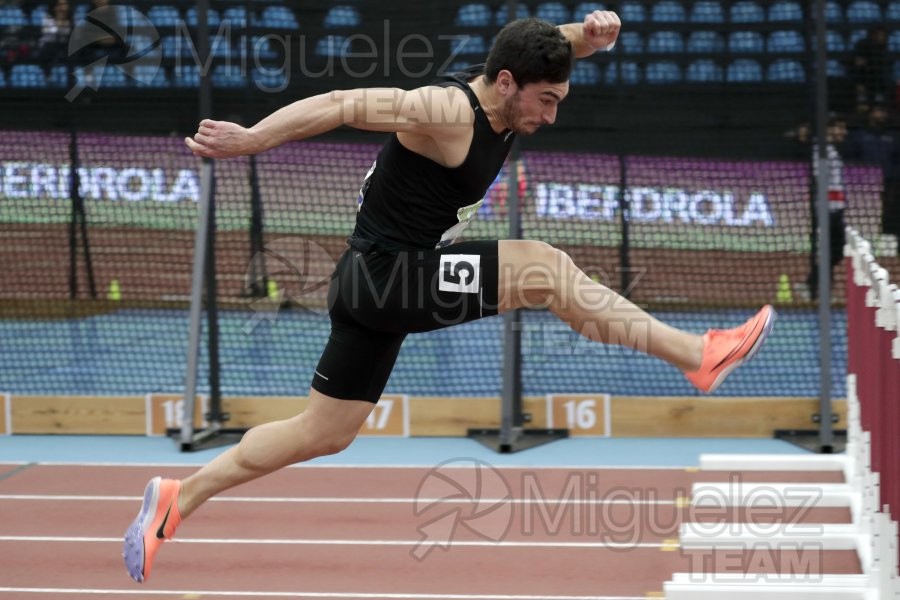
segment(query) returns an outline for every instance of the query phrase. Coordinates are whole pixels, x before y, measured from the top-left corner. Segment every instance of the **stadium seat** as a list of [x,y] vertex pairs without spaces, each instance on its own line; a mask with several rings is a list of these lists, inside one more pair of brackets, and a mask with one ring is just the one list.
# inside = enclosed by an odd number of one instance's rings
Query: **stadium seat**
[[31,12],[29,19],[30,25],[34,27],[40,27],[43,25],[43,21],[44,17],[48,14],[48,9],[46,5],[39,5],[34,8]]
[[257,56],[263,59],[270,60],[278,58],[278,54],[273,47],[270,37],[254,36],[252,40],[251,51],[253,56]]
[[772,3],[768,10],[768,20],[771,22],[802,22],[804,18],[803,15],[803,10],[799,3],[793,1],[783,0]]
[[882,16],[880,6],[875,2],[871,0],[857,0],[850,3],[847,8],[846,15],[847,21],[851,23],[876,23],[882,21]]
[[254,68],[251,73],[251,78],[256,87],[264,91],[282,91],[287,85],[288,81],[284,70],[262,70]]
[[171,87],[165,69],[150,65],[136,65],[131,74],[133,78],[133,82],[136,87],[163,88]]
[[90,6],[86,4],[78,4],[74,6],[73,15],[73,23],[77,24],[82,21],[89,11],[90,10]]
[[839,23],[843,21],[843,10],[840,4],[835,0],[829,0],[826,4],[826,22],[831,23]]
[[651,8],[651,21],[656,22],[682,22],[686,21],[686,12],[683,5],[678,0],[660,0]]
[[724,51],[725,45],[723,37],[716,31],[692,31],[688,38],[686,49],[688,53],[719,53]]
[[726,81],[734,83],[752,83],[761,82],[763,78],[762,66],[756,60],[748,59],[738,59],[729,64],[726,71]]
[[212,73],[212,83],[214,87],[223,88],[228,88],[243,87],[245,84],[245,80],[238,65],[228,65],[222,64],[215,67]]
[[770,34],[767,43],[767,51],[771,53],[797,53],[805,51],[805,42],[801,32],[794,30],[784,30],[782,31],[775,31]]
[[178,25],[181,20],[180,12],[174,6],[162,5],[157,5],[148,10],[147,17],[155,27],[173,27]]
[[571,74],[570,79],[571,85],[597,85],[600,81],[600,70],[597,64],[589,61],[581,60],[576,62]]
[[162,37],[161,45],[164,58],[192,57],[192,41],[181,36],[175,35]]
[[98,66],[96,70],[99,81],[102,88],[126,88],[132,80],[129,80],[122,68],[112,65],[106,64],[105,68]]
[[649,53],[682,53],[684,50],[684,43],[681,33],[674,31],[656,31],[648,34],[646,51]]
[[580,2],[575,8],[573,14],[574,21],[583,21],[584,16],[597,10],[601,11],[606,10],[606,6],[604,4],[596,2]]
[[831,59],[827,61],[826,72],[828,77],[836,77],[840,78],[846,76],[846,69],[843,64],[839,61],[835,59]]
[[646,67],[646,82],[652,84],[664,84],[679,83],[682,77],[680,65],[673,61],[662,61],[658,62],[651,62]]
[[720,2],[712,0],[701,0],[694,3],[691,10],[690,21],[694,23],[724,23],[724,12]]
[[17,6],[0,6],[0,27],[23,27],[29,24],[26,16],[22,9]]
[[466,4],[461,6],[458,10],[455,22],[456,26],[469,27],[485,27],[490,26],[492,13],[490,7],[485,4]]
[[236,29],[242,29],[246,28],[248,24],[247,13],[246,9],[242,6],[235,6],[225,10],[222,16],[222,21],[230,25],[231,28]]
[[626,31],[619,34],[617,44],[625,54],[639,54],[644,52],[644,41],[641,34],[633,31]]
[[9,86],[16,88],[41,88],[46,87],[46,75],[40,66],[33,64],[17,64],[10,67]]
[[762,34],[756,31],[738,31],[730,34],[728,42],[728,51],[735,53],[759,53],[764,51],[764,42]]
[[848,48],[852,48],[855,47],[856,43],[867,36],[868,32],[863,29],[857,29],[852,31],[849,35],[848,42]]
[[467,61],[456,61],[449,65],[444,72],[445,74],[454,73],[460,72],[465,70],[473,64]]
[[889,21],[900,21],[900,1],[894,1],[889,3],[886,9],[885,18]]
[[768,65],[767,70],[767,80],[771,82],[788,83],[801,83],[805,81],[805,70],[799,61],[790,59],[777,59]]
[[619,5],[619,16],[622,23],[626,25],[632,23],[645,22],[645,12],[644,5],[634,1],[626,0]]
[[60,88],[68,87],[70,83],[69,73],[67,67],[64,65],[56,65],[51,68],[47,80],[47,87]]
[[765,21],[765,10],[758,4],[750,0],[740,0],[732,5],[730,11],[730,20],[734,23],[756,23]]
[[843,35],[839,31],[828,30],[826,33],[826,48],[828,52],[843,52],[847,50]]
[[195,88],[199,86],[200,80],[200,75],[199,68],[192,64],[181,64],[174,67],[172,83],[174,87],[187,88]]
[[292,10],[285,6],[278,6],[274,5],[265,7],[261,13],[258,22],[260,26],[274,29],[293,30],[299,29],[299,24]]
[[[207,19],[209,27],[215,27],[219,26],[221,22],[220,13],[214,9],[209,9],[207,13]],[[198,19],[196,7],[191,7],[186,14],[186,20],[188,25],[192,27],[198,26]]]
[[711,59],[702,59],[690,63],[686,71],[685,77],[688,82],[700,83],[713,82],[721,82],[723,79],[723,69]]
[[316,44],[315,53],[317,56],[330,57],[337,57],[342,56],[351,51],[350,44],[347,43],[348,39],[346,36],[338,35],[328,35],[319,39]]
[[[495,18],[495,23],[499,26],[503,26],[508,22],[507,13],[507,9],[505,5],[502,5],[497,11]],[[526,18],[530,16],[530,14],[526,5],[518,3],[516,9],[516,19]]]
[[[326,15],[323,23],[325,28],[358,27],[361,23],[361,17],[357,8],[350,6],[342,5],[331,7]],[[489,15],[489,9],[483,7],[488,10]]]
[[451,49],[454,55],[466,56],[467,55],[486,55],[488,50],[483,37],[479,35],[460,35],[454,37],[451,41]]
[[606,70],[606,82],[611,84],[619,82],[630,85],[640,83],[642,79],[642,74],[640,65],[631,61],[623,61],[621,62],[614,62],[609,64]]
[[[571,22],[573,20],[568,8],[563,4],[559,2],[545,2],[538,5],[535,12],[536,17],[550,22],[556,24],[562,24]],[[577,19],[579,20],[583,19],[583,15]]]
[[889,35],[887,43],[887,48],[889,52],[894,53],[900,53],[900,30],[893,30]]
[[210,49],[212,56],[219,58],[225,58],[232,55],[232,48],[229,37],[223,35],[221,36],[211,37],[209,41],[210,45]]

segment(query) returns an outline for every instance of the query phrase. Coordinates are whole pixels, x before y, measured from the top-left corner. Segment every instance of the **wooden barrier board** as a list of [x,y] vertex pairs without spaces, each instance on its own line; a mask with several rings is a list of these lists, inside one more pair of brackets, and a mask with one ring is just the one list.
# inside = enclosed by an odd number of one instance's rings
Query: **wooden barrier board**
[[134,434],[141,435],[146,433],[146,416],[143,397],[137,396],[28,396],[12,395],[10,408],[11,434]]
[[[813,429],[811,416],[819,411],[816,398],[680,397],[628,397],[603,394],[555,394],[542,397],[524,397],[523,410],[530,415],[529,428],[569,428],[571,436],[632,437],[770,437],[778,429]],[[29,396],[12,395],[8,401],[0,394],[4,406],[0,413],[0,433],[54,434],[127,434],[164,435],[167,429],[180,428],[184,410],[182,396],[175,394],[149,394],[145,397]],[[465,436],[469,429],[498,428],[500,420],[500,399],[496,397],[408,397],[404,395],[384,395],[360,431],[361,436]],[[289,418],[303,411],[307,403],[306,397],[231,397],[223,399],[223,411],[231,415],[226,428],[244,429],[275,420]],[[209,405],[206,396],[198,396],[194,413],[195,427],[201,428]],[[836,400],[833,407],[841,429],[846,422],[846,401]]]
[[11,394],[4,392],[0,392],[0,401],[2,401],[2,406],[0,406],[0,435],[7,435],[11,434]]

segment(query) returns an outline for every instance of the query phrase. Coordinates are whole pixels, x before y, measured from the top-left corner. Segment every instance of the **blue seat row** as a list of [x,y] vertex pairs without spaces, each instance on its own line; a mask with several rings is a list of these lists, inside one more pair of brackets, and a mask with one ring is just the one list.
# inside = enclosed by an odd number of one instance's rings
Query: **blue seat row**
[[[810,3],[793,0],[776,0],[772,2],[749,0],[738,0],[734,2],[721,2],[717,0],[696,0],[687,7],[679,0],[659,0],[651,5],[637,0],[624,0],[620,2],[583,2],[574,6],[557,1],[543,2],[537,5],[532,16],[525,4],[519,4],[517,18],[535,16],[555,23],[580,22],[589,11],[615,9],[624,23],[656,22],[661,23],[723,23],[804,22],[808,17],[804,7]],[[884,9],[876,0],[853,0],[844,8],[843,3],[833,0],[828,0],[826,4],[826,20],[831,23],[846,21],[852,23],[878,23],[884,20],[900,21],[900,0],[891,0]],[[457,10],[456,21],[457,26],[484,27],[505,24],[508,20],[505,6],[501,6],[495,13],[487,3],[470,3],[462,6]]]
[[[617,51],[627,54],[643,54],[718,53],[727,51],[733,53],[764,53],[785,54],[806,52],[807,42],[802,32],[795,30],[774,31],[767,35],[753,31],[739,31],[724,35],[714,31],[699,30],[685,34],[675,31],[656,31],[645,36],[641,33],[627,31],[620,34]],[[487,55],[491,42],[484,35],[460,35],[451,38],[451,49],[455,55]],[[827,31],[827,49],[830,53],[851,51],[855,42],[866,35],[865,29],[852,33],[847,40],[840,32]],[[900,52],[900,30],[892,33],[889,39],[889,51]]]
[[[291,8],[280,5],[268,5],[249,15],[245,6],[234,6],[221,11],[212,8],[208,12],[208,21],[211,26],[218,26],[224,21],[237,28],[251,26],[275,29],[295,30],[299,28],[299,22]],[[147,19],[156,27],[174,27],[184,22],[191,26],[197,26],[197,7],[191,7],[183,12],[177,7],[172,5],[155,5],[146,12]],[[49,10],[47,5],[38,5],[30,13],[17,6],[0,6],[0,27],[22,27],[29,26],[40,27]],[[354,6],[338,5],[330,8],[326,14],[323,23],[325,28],[343,28],[360,26],[362,20],[358,10]],[[81,21],[91,8],[87,5],[79,4],[74,7],[73,16],[75,23]]]
[[[88,70],[76,69],[74,79],[88,87],[99,89],[147,87],[152,88],[196,88],[200,81],[200,70],[196,65],[178,65],[171,69],[149,65],[137,65],[122,68],[111,65],[98,65]],[[37,64],[17,64],[10,68],[7,76],[0,68],[0,87],[19,88],[47,88],[56,89],[69,87],[73,83],[66,67],[62,65],[53,66],[47,71]],[[211,74],[213,85],[221,88],[242,87],[248,84],[247,73],[235,64],[214,66]],[[275,90],[283,89],[287,81],[284,71],[276,69],[253,68],[249,74],[251,81],[262,89]]]

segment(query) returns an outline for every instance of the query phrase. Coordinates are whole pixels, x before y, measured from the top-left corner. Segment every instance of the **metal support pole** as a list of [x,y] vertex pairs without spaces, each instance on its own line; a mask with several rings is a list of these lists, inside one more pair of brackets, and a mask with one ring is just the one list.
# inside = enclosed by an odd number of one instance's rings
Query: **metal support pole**
[[816,52],[816,153],[818,165],[816,176],[816,206],[818,221],[818,296],[820,371],[819,411],[819,444],[821,453],[832,453],[834,443],[832,417],[831,384],[831,264],[830,215],[827,190],[830,173],[827,132],[828,108],[826,65],[825,0],[815,0]]
[[202,318],[203,294],[208,244],[210,208],[212,203],[213,163],[208,159],[204,159],[201,168],[201,181],[198,223],[195,239],[191,294],[190,299],[189,330],[184,404],[185,408],[181,426],[180,442],[182,450],[191,450],[194,434],[193,420],[195,399],[197,391],[197,383],[200,349],[200,340],[202,332]]

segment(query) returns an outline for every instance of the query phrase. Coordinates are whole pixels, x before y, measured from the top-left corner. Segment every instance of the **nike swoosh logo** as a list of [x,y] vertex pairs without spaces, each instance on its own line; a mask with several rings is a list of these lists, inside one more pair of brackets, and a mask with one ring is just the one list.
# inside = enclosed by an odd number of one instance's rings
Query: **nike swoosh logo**
[[169,515],[171,511],[171,503],[167,510],[166,514],[159,527],[156,533],[156,537],[159,539],[166,539],[164,532],[164,528],[167,522]]
[[[724,357],[712,370],[715,371],[717,370],[726,363],[731,360],[734,355],[738,353],[745,347],[747,340],[752,339],[759,336],[753,334],[758,330],[754,329],[741,343]],[[762,321],[762,322],[764,326],[764,321]]]

